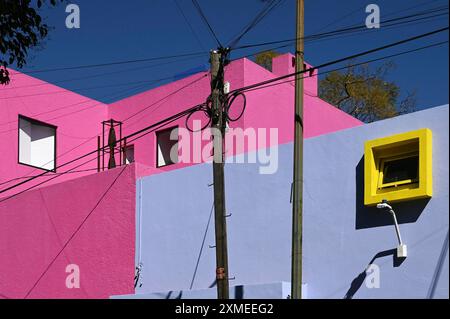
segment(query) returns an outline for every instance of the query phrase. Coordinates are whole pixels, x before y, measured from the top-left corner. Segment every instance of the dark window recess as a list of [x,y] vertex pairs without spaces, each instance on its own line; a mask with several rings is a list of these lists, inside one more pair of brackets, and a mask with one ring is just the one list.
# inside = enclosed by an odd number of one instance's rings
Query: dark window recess
[[156,133],[157,139],[157,167],[161,167],[173,164],[178,162],[178,149],[177,151],[178,143],[178,139],[172,140],[170,137],[173,131],[173,136],[178,138],[178,127],[173,128],[167,129]]
[[393,183],[401,181],[410,180],[413,182],[417,182],[418,178],[419,156],[413,156],[405,158],[391,161],[386,161],[384,165],[383,180],[383,184]]
[[125,148],[125,152],[124,156],[125,164],[129,164],[134,162],[135,161],[134,156],[134,145],[130,145]]

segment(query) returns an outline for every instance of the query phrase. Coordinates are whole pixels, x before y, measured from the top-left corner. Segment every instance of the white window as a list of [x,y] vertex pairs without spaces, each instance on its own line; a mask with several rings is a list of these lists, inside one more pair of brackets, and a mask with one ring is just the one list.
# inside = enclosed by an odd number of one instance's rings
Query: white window
[[[173,164],[178,162],[178,127],[174,127],[172,128],[163,130],[156,133],[157,141],[157,167],[160,167]],[[171,134],[173,138],[171,140]]]
[[19,115],[19,163],[47,170],[55,170],[56,142],[56,126],[51,125]]

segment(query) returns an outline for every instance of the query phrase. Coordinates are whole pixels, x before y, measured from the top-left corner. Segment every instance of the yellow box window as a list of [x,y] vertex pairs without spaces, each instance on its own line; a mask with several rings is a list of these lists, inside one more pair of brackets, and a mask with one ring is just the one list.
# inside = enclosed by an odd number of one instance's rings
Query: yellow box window
[[418,130],[395,135],[365,142],[365,205],[375,205],[385,199],[392,202],[409,200],[432,197],[431,146],[432,133],[429,129]]

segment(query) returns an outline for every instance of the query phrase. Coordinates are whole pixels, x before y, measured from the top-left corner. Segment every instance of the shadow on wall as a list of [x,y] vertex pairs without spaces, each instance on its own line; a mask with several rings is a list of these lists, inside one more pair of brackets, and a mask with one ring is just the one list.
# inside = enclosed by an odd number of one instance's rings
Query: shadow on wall
[[364,282],[367,276],[367,270],[370,265],[373,264],[376,259],[387,256],[392,255],[393,259],[393,267],[398,267],[404,262],[405,258],[401,258],[397,257],[396,253],[396,249],[389,249],[391,250],[382,251],[378,253],[371,259],[366,267],[359,275],[355,277],[350,286],[343,299],[352,299],[355,294],[360,288]]
[[439,258],[436,266],[435,269],[427,297],[429,299],[433,299],[435,296],[435,294],[438,282],[439,282],[441,273],[444,266],[445,259],[447,252],[449,249],[449,231],[447,231],[447,234],[444,240],[444,242],[442,246]]
[[172,297],[172,296],[174,292],[175,291],[169,291],[167,295],[166,294],[165,299],[182,299],[183,293],[183,291],[179,291],[177,296],[173,298]]
[[[240,285],[234,287],[234,299],[244,299],[244,286]],[[183,297],[183,291],[179,291],[177,292],[173,291],[169,291],[164,297],[166,299],[182,299]],[[211,288],[215,286],[216,284],[216,282],[215,282],[208,288]],[[229,297],[233,299],[232,295]]]
[[[386,212],[381,211],[375,207],[366,207],[364,204],[364,157],[362,157],[357,166],[355,174],[356,178],[356,213],[355,228],[360,229],[384,226],[393,225],[392,216]],[[397,203],[393,204],[393,208],[396,213],[398,222],[399,224],[408,223],[412,223],[418,220],[419,217],[422,213],[430,199],[426,199]]]

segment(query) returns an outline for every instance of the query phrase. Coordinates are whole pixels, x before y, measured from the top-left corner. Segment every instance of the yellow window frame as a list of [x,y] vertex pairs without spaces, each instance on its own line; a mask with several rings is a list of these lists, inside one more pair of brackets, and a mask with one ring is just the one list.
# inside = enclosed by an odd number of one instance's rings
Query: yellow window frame
[[[376,139],[365,142],[364,157],[364,204],[370,206],[375,205],[385,199],[391,202],[396,202],[426,198],[432,197],[432,134],[431,130],[427,128],[417,130],[403,133]],[[382,183],[384,164],[388,161],[403,157],[412,156],[414,153],[419,155],[419,164],[418,181],[412,183],[408,180],[396,182],[397,187],[387,187],[392,185]]]

